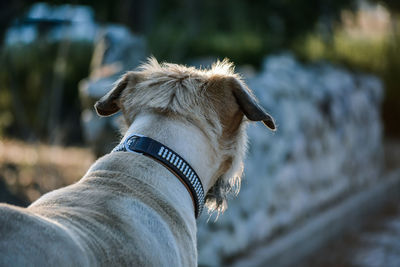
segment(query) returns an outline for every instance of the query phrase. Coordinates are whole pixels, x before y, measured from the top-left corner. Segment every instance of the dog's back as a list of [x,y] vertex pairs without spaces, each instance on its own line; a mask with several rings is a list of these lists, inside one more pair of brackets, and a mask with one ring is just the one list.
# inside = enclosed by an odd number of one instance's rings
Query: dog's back
[[[192,266],[197,265],[195,232],[196,226],[193,218],[190,199],[177,199],[179,195],[185,195],[176,178],[167,170],[150,159],[138,155],[121,153],[111,153],[96,162],[81,181],[73,185],[57,190],[45,195],[26,209],[2,204],[0,208],[0,266],[110,266],[114,265],[125,266]],[[174,201],[188,202],[186,214],[184,202],[182,204],[183,212],[174,208]]]
[[30,210],[4,204],[0,204],[0,266],[81,266],[88,265],[84,252],[77,244],[65,228],[58,224],[43,217],[29,211]]

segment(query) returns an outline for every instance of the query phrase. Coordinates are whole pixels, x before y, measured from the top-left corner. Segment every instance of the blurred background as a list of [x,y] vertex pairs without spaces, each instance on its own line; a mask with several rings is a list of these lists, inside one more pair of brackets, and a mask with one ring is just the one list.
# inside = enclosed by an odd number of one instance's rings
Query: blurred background
[[259,125],[251,125],[249,130],[250,144],[243,185],[239,196],[229,202],[230,208],[215,223],[213,215],[204,215],[199,221],[199,266],[400,266],[400,118],[400,2],[396,0],[313,0],[309,1],[261,0],[146,0],[50,1],[15,0],[0,2],[0,201],[25,206],[47,192],[79,180],[96,158],[110,151],[119,141],[119,115],[99,119],[92,108],[95,101],[111,89],[113,82],[125,71],[136,67],[152,54],[159,60],[207,68],[217,59],[229,58],[278,124],[278,132],[271,134]]

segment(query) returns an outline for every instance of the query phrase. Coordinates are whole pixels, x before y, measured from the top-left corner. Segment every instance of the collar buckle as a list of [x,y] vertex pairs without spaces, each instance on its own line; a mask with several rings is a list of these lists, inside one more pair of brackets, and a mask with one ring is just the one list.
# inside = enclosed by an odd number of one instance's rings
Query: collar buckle
[[141,152],[135,151],[137,150],[132,149],[136,143],[139,139],[140,138],[145,136],[138,134],[133,134],[124,141],[123,145],[126,151],[133,153],[134,153],[142,155],[144,154]]

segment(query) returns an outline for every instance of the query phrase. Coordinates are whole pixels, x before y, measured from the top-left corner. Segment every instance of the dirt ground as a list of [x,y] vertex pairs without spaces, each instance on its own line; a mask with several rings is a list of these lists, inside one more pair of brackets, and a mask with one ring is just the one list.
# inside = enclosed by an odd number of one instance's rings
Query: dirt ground
[[328,245],[315,252],[304,261],[296,266],[309,267],[353,267],[357,266],[362,267],[400,267],[400,204],[394,201],[387,203],[379,213],[365,219],[364,225],[358,228],[353,226],[353,230],[338,237]]
[[89,148],[82,148],[51,146],[40,144],[30,144],[19,141],[6,139],[7,140],[0,140],[0,202],[4,202],[18,205],[25,206],[34,201],[46,192],[74,183],[84,175],[90,165],[94,162],[95,158]]
[[[395,199],[386,203],[382,209],[377,213],[365,218],[363,224],[358,226],[352,226],[350,231],[339,236],[333,241],[311,255],[303,262],[296,266],[311,267],[400,267],[400,205],[399,199]],[[385,171],[389,172],[400,168],[400,141],[391,140],[385,142]]]

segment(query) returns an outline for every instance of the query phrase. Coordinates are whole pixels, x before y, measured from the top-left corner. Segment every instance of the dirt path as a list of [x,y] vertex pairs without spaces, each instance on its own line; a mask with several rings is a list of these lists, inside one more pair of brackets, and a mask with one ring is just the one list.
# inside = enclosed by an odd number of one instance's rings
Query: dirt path
[[392,202],[387,204],[381,212],[373,217],[367,218],[364,226],[358,229],[339,237],[333,242],[319,251],[317,251],[299,266],[316,267],[352,267],[356,266],[365,267],[400,267],[400,203],[396,202]]
[[40,144],[29,144],[24,142],[13,140],[0,140],[0,202],[5,202],[13,204],[25,206],[38,198],[43,194],[47,192],[73,183],[80,179],[86,172],[89,166],[94,162],[95,158],[89,149],[85,148],[51,146]]
[[[354,226],[351,232],[345,234],[312,255],[299,266],[310,267],[353,267],[357,266],[364,267],[400,267],[400,195],[399,199],[391,201],[384,206],[378,214],[374,214],[367,218],[361,227]],[[385,143],[385,168],[388,172],[392,170],[400,168],[400,142],[391,140]]]

